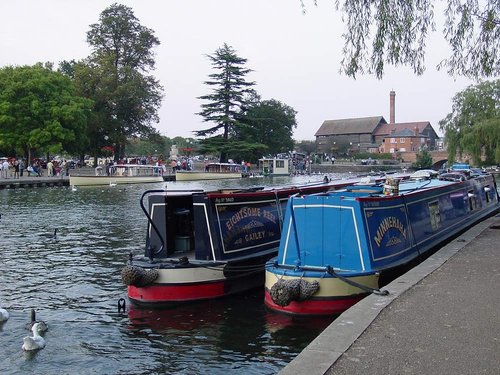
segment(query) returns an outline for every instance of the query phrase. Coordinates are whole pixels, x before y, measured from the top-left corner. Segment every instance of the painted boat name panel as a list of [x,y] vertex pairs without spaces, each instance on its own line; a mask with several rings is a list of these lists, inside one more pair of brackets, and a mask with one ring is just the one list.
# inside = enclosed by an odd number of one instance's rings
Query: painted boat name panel
[[409,223],[404,204],[387,206],[376,208],[365,208],[364,213],[372,260],[375,262],[381,261],[385,259],[403,255],[412,249],[412,244]]
[[259,245],[279,242],[281,236],[277,205],[275,201],[262,201],[258,202],[250,202],[243,206],[239,203],[215,204],[220,236],[222,240],[223,252],[227,254],[250,248]]

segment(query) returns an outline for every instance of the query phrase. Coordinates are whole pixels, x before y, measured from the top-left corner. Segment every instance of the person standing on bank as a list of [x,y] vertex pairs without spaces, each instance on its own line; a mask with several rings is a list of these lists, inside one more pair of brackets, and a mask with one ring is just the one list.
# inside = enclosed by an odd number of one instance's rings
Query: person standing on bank
[[20,169],[20,164],[19,160],[15,160],[14,163],[14,179],[19,179],[20,177],[20,173],[19,175]]
[[47,177],[52,177],[54,174],[54,166],[52,162],[53,161],[49,161],[47,164]]
[[10,178],[8,177],[9,171],[9,167],[10,165],[8,161],[6,160],[5,160],[2,165],[2,177],[5,178]]

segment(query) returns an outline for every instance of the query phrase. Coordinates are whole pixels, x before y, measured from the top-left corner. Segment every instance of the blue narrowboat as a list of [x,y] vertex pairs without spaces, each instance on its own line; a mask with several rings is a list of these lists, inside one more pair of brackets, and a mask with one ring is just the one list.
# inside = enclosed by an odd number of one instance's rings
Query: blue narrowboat
[[382,185],[353,185],[336,191],[309,195],[298,195],[291,197],[288,201],[278,255],[266,264],[265,305],[273,310],[294,315],[324,315],[339,314],[373,291],[379,291],[379,276],[384,272],[406,264],[468,227],[499,210],[499,199],[494,178],[491,174],[480,173],[474,174],[469,168],[443,174],[437,178],[431,173],[417,172],[414,177],[404,181],[390,179]]

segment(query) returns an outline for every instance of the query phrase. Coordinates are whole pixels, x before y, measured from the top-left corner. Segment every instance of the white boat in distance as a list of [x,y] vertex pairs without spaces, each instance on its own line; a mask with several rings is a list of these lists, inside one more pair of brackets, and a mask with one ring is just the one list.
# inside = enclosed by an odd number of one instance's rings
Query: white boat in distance
[[200,171],[176,170],[176,181],[188,181],[207,180],[230,179],[234,179],[241,178],[242,176],[241,166],[239,164],[231,163],[210,163],[205,166],[205,171]]
[[71,186],[87,186],[106,185],[125,184],[144,183],[163,182],[162,170],[161,166],[133,164],[117,164],[109,167],[109,174],[101,167],[96,168],[96,176],[74,175],[70,175],[69,182]]

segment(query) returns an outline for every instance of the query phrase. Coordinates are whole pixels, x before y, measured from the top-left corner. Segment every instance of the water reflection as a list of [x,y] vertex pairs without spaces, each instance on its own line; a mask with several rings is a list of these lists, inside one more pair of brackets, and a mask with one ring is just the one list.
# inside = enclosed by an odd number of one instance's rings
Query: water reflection
[[[250,374],[274,374],[294,357],[329,324],[329,320],[308,319],[298,320],[268,312],[263,306],[263,292],[259,291],[226,299],[199,303],[162,310],[142,310],[127,304],[127,312],[118,312],[117,300],[127,296],[119,274],[129,253],[142,253],[145,239],[146,223],[139,206],[139,198],[145,189],[161,188],[166,184],[150,184],[109,187],[79,188],[75,191],[62,187],[4,190],[0,191],[1,212],[0,251],[0,306],[8,308],[11,314],[10,320],[0,326],[0,343],[2,350],[0,361],[0,374],[38,373],[43,374],[88,372],[109,374],[122,373],[210,374],[244,372]],[[26,354],[21,351],[22,338],[30,333],[24,327],[29,320],[31,307],[37,309],[37,317],[49,323],[49,330],[45,335],[47,347],[36,353]],[[207,184],[167,183],[167,189],[181,189],[187,187],[234,187],[234,182],[223,181]],[[241,180],[241,187],[271,184],[261,179]],[[285,183],[285,179],[274,179],[273,184]],[[49,238],[55,228],[59,229],[55,238]],[[307,177],[292,183],[298,184],[311,179]]]

